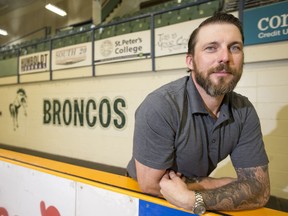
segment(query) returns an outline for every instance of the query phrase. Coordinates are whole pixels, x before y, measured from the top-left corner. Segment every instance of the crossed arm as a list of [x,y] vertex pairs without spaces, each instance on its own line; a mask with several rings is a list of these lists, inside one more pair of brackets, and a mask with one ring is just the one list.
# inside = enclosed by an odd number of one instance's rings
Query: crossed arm
[[268,170],[268,165],[256,167],[236,169],[237,176],[237,180],[233,182],[222,187],[211,190],[208,190],[203,193],[204,199],[207,200],[207,204],[205,203],[209,208],[211,210],[229,210],[236,210],[253,209],[257,208],[262,207],[266,204],[269,199],[270,195],[270,184]]
[[194,190],[201,191],[207,210],[236,210],[253,209],[263,207],[269,199],[270,193],[270,186],[268,170],[268,166],[263,166],[247,168],[242,168],[236,169],[237,179],[229,178],[204,178],[199,183],[195,183],[188,185],[181,179],[181,177],[172,171],[168,172],[164,170],[156,170],[148,167],[136,161],[137,177],[140,187],[144,192],[155,195],[162,196],[162,194],[166,200],[177,206],[189,210],[193,208],[195,201],[195,195]]

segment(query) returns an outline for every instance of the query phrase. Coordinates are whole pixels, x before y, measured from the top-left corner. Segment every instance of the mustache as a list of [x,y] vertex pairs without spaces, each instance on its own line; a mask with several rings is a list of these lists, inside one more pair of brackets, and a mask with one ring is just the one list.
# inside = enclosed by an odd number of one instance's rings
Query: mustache
[[217,66],[213,68],[211,68],[209,72],[210,72],[209,74],[220,72],[224,70],[228,73],[233,74],[234,74],[234,70],[227,64],[224,64],[222,63]]

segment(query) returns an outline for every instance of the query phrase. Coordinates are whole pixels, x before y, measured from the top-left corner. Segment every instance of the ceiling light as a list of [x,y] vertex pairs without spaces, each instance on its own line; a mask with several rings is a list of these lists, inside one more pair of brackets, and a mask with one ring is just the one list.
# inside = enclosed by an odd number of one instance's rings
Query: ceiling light
[[65,11],[51,4],[48,4],[44,7],[47,9],[61,16],[66,16],[67,14]]
[[8,34],[6,30],[0,29],[0,35],[2,35],[7,36]]

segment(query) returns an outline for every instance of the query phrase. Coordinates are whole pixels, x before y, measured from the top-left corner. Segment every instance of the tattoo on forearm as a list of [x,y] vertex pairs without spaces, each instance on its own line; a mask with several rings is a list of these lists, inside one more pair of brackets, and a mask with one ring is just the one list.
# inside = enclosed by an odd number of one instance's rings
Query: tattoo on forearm
[[211,210],[231,210],[252,209],[256,208],[261,207],[268,201],[270,194],[270,186],[268,170],[268,166],[260,166],[262,167],[248,168],[242,168],[236,169],[238,180],[219,188],[211,190],[203,191],[203,195],[205,202],[206,206]]

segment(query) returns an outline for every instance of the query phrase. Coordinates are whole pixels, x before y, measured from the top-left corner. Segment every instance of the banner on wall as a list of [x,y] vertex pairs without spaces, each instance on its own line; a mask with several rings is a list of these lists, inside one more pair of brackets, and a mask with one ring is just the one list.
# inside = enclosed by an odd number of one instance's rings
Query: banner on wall
[[122,35],[118,36],[95,41],[95,49],[94,47],[95,55],[95,64],[98,64],[126,60],[124,61],[135,59],[146,58],[150,57],[151,49],[151,43],[150,30],[144,31]]
[[264,43],[288,40],[288,15],[287,11],[288,5],[288,0],[280,3],[275,3],[270,5],[248,9],[244,11],[244,27],[245,45],[248,45]]
[[184,23],[176,24],[172,26],[169,26],[155,29],[155,56],[157,57],[176,54],[183,53],[187,52],[187,45],[189,38],[189,34],[191,33],[191,29],[187,27],[187,22]]
[[19,74],[24,74],[40,72],[49,71],[50,69],[50,56],[49,51],[45,51],[47,52],[39,52],[27,55],[21,56],[20,55],[19,62]]
[[52,51],[52,69],[54,70],[65,69],[70,68],[87,66],[91,66],[92,58],[92,47],[91,43],[87,42],[89,43],[83,43],[75,45],[60,48]]
[[204,19],[199,19],[197,20],[189,21],[181,23],[163,27],[155,29],[155,55],[156,57],[186,53],[188,48],[188,42],[191,34],[194,29],[198,27],[198,26],[203,20]]

